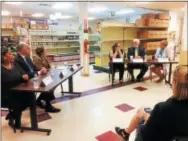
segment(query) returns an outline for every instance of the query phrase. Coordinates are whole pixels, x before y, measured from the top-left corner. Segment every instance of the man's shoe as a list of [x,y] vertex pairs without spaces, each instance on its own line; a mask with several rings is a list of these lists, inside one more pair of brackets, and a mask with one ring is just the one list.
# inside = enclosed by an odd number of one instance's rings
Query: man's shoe
[[45,112],[53,113],[57,113],[61,111],[61,109],[56,108],[51,105],[52,106],[49,106],[45,108]]

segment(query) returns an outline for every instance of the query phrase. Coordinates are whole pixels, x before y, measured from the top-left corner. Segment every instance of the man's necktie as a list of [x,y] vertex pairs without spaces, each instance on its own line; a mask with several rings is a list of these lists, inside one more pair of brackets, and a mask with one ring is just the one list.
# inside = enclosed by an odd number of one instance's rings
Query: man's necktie
[[138,56],[138,48],[135,48],[135,56]]
[[27,61],[25,57],[24,56],[24,60],[27,65],[32,73],[34,72],[32,68]]

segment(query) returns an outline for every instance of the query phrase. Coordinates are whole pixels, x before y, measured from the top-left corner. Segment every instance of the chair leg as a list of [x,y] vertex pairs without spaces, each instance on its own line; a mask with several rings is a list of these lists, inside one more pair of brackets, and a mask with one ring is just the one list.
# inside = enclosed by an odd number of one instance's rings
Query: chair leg
[[167,82],[166,78],[167,74],[167,70],[164,69],[164,71],[163,69],[165,83]]
[[63,86],[61,83],[61,91],[62,95],[64,95]]
[[110,74],[111,76],[111,74],[109,71],[109,83],[111,79]]

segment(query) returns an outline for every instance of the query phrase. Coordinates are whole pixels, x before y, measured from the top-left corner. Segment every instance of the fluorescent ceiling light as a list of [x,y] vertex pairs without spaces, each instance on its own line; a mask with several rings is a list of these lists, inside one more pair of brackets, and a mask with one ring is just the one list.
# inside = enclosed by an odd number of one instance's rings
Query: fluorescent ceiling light
[[93,20],[97,18],[92,17],[88,17],[88,20]]
[[1,12],[2,17],[3,16],[7,16],[11,13],[9,11],[3,10]]
[[33,16],[31,17],[43,17],[45,15],[42,13],[36,13],[31,15]]
[[50,18],[51,20],[62,19],[68,19],[72,17],[72,16],[67,15],[63,15],[59,12],[54,13],[56,14],[50,14]]
[[54,14],[50,14],[49,16],[51,20],[56,20],[57,18]]
[[120,15],[132,13],[135,11],[131,9],[123,9],[121,10],[116,12],[117,15]]
[[60,3],[56,3],[56,4],[52,6],[52,8],[57,9],[68,9],[72,7],[74,5],[72,3],[64,2]]
[[5,2],[6,4],[19,5],[23,3],[21,2],[17,2],[11,1],[13,2]]
[[92,8],[89,8],[88,12],[89,11],[91,13],[99,13],[107,10],[109,8],[102,6],[96,6]]
[[59,18],[62,19],[68,19],[72,17],[72,16],[67,15],[63,15]]

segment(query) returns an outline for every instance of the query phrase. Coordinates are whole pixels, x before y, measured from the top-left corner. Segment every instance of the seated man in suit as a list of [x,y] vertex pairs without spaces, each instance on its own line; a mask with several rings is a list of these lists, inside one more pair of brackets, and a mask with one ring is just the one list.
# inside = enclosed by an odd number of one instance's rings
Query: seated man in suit
[[[133,46],[129,48],[128,49],[128,53],[127,55],[129,60],[131,60],[131,56],[134,60],[134,58],[138,58],[136,59],[140,58],[144,59],[145,55],[145,49],[141,47],[139,47],[140,43],[139,39],[134,39],[133,42]],[[130,63],[126,66],[128,67],[128,72],[129,72],[131,76],[131,79],[134,83],[135,79],[133,72],[135,68],[136,70],[136,68],[141,70],[138,76],[137,77],[137,81],[139,81],[139,83],[147,71],[148,69],[148,65],[144,63],[138,64]]]
[[[21,69],[22,68],[29,77],[30,78],[34,77],[35,74],[37,74],[37,71],[33,64],[33,63],[29,56],[30,56],[30,46],[28,44],[24,43],[20,43],[17,48],[18,53],[15,59],[15,61],[18,65]],[[50,101],[54,99],[55,97],[53,93],[47,93],[49,94],[43,93],[41,93],[36,102],[37,106],[42,107],[40,108],[45,108],[45,111],[48,112],[57,113],[55,112],[60,112],[60,109],[58,109],[52,106],[50,102]],[[45,68],[43,68],[40,70],[40,74],[45,74],[47,73],[47,69]],[[45,101],[45,107],[44,104],[42,102],[42,100]]]

